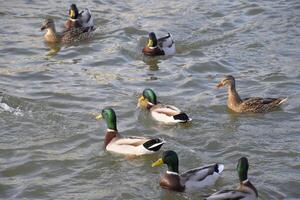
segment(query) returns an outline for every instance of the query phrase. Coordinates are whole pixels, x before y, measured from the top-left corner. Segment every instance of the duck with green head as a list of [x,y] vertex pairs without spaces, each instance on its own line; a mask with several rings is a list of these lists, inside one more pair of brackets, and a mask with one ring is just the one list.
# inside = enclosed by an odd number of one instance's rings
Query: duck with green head
[[171,34],[169,32],[167,36],[157,39],[157,38],[154,32],[150,32],[152,33],[149,33],[149,36],[147,44],[143,49],[142,52],[145,54],[143,55],[152,56],[171,55],[175,54],[176,49],[175,48],[175,43],[173,39]]
[[117,129],[117,122],[116,115],[113,109],[111,108],[106,108],[102,110],[102,112],[95,119],[99,119],[103,118],[106,122],[107,126],[107,128],[104,141],[104,146],[107,151],[109,151],[122,154],[131,155],[138,155],[136,156],[147,154],[151,154],[159,150],[164,143],[163,139],[158,138],[138,137],[124,137],[120,135]]
[[217,88],[222,88],[220,87],[228,86],[228,96],[227,105],[229,108],[235,112],[241,113],[245,112],[262,113],[266,112],[271,111],[277,108],[284,102],[288,99],[286,98],[267,98],[253,97],[242,99],[240,97],[236,90],[235,82],[235,78],[231,75],[227,75],[221,80],[217,86]]
[[166,105],[162,104],[157,101],[157,97],[154,91],[153,90],[148,88],[144,90],[142,95],[138,100],[138,107],[140,107],[149,110],[153,118],[158,121],[161,122],[168,124],[180,123],[184,123],[192,120],[192,119],[188,117],[188,115],[176,107],[171,105]]
[[164,152],[161,158],[152,164],[152,167],[160,166],[163,164],[167,165],[168,169],[160,179],[160,186],[163,188],[180,192],[185,192],[183,191],[191,192],[214,184],[220,175],[224,168],[224,165],[220,164],[214,164],[196,168],[187,171],[179,175],[179,168],[178,170],[179,162],[176,152],[169,150]]
[[77,4],[71,4],[69,11],[69,17],[67,21],[65,23],[65,28],[67,29],[85,27],[83,28],[87,28],[86,31],[89,31],[89,29],[94,29],[94,21],[90,10],[86,8],[79,13],[78,9],[76,5]]
[[41,30],[41,31],[46,30],[44,37],[45,42],[52,43],[57,43],[68,44],[81,41],[83,40],[90,39],[93,35],[92,31],[86,31],[86,28],[82,27],[78,28],[72,28],[59,33],[60,32],[56,32],[55,24],[54,23],[53,19],[45,19],[42,25]]
[[239,178],[240,183],[237,189],[231,190],[222,190],[213,194],[206,199],[208,200],[257,200],[258,198],[258,194],[257,190],[248,179],[248,173],[249,165],[248,161],[246,157],[243,157],[239,159],[237,166],[237,170]]

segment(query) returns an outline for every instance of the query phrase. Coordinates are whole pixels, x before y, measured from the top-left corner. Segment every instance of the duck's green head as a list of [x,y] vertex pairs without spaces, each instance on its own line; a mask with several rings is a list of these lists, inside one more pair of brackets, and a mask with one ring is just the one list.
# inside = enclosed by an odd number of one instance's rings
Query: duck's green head
[[143,97],[151,103],[155,105],[156,103],[157,105],[157,99],[156,95],[153,90],[148,88],[149,89],[145,89],[143,92]]
[[69,11],[69,17],[72,19],[77,19],[79,14],[76,4],[71,4]]
[[154,32],[150,32],[152,33],[149,33],[148,43],[147,46],[150,47],[156,47],[157,45],[157,40],[156,36]]
[[162,158],[159,159],[152,164],[152,167],[161,166],[162,164],[166,164],[168,167],[168,171],[179,173],[178,168],[179,163],[177,153],[173,151],[169,150],[163,153]]
[[247,177],[249,165],[248,161],[246,157],[241,157],[238,162],[237,169],[238,174],[239,176],[240,182],[242,182],[248,179],[247,178]]
[[157,99],[156,95],[153,90],[148,88],[144,90],[142,95],[138,100],[138,107],[147,108],[149,102],[150,103],[152,104],[155,105],[157,104]]
[[102,110],[101,115],[100,113],[97,117],[96,115],[96,119],[100,119],[102,118],[106,120],[108,130],[109,129],[116,130],[117,132],[117,127],[116,116],[115,111],[111,108],[106,108]]

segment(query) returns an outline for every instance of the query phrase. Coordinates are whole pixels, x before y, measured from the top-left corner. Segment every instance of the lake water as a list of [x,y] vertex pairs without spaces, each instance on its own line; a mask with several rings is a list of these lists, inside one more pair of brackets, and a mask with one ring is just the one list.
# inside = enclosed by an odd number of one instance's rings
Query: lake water
[[[43,34],[40,29],[43,18],[50,17],[54,19],[58,30],[61,30],[68,13],[69,6],[74,1],[38,1],[34,0],[20,1],[0,1],[1,30],[0,34],[0,199],[85,199],[122,200],[159,199],[163,200],[198,199],[219,189],[235,187],[239,182],[235,169],[237,160],[242,156],[247,156],[250,162],[249,177],[258,190],[260,199],[300,199],[300,69],[300,1],[260,1],[256,0],[220,1],[187,0],[183,1],[116,1],[91,1],[77,2],[79,9],[86,7],[91,9],[98,29],[93,40],[59,48],[46,45],[43,41]],[[225,163],[225,171],[215,185],[193,194],[181,194],[162,190],[158,184],[160,175],[166,170],[166,166],[152,169],[151,165],[162,153],[132,159],[103,151],[103,139],[106,126],[104,121],[96,121],[92,114],[107,106],[112,106],[116,111],[118,118],[118,129],[123,135],[158,136],[168,141],[161,150],[172,149],[178,153],[180,161],[180,171],[216,162]],[[235,114],[228,110],[226,104],[226,89],[217,90],[215,86],[226,73],[234,75],[237,82],[237,89],[242,97],[257,96],[269,97],[288,96],[288,100],[279,110],[265,114]],[[193,118],[193,122],[186,125],[167,126],[154,122],[149,115],[136,109],[137,100],[143,89],[149,87],[155,90],[160,101],[178,106]],[[146,58],[140,52],[151,30],[163,37],[168,31],[172,33],[176,43],[176,55],[165,58]]]

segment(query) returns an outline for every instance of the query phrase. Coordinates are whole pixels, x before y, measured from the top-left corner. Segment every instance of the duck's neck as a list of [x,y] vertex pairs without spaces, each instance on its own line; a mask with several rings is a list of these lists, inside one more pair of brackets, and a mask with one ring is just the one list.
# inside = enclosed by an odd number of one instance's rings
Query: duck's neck
[[44,35],[46,41],[49,42],[58,42],[59,40],[59,36],[57,35],[55,27],[51,27],[53,28],[48,28],[46,33],[45,36]]
[[111,129],[107,129],[105,136],[104,145],[105,149],[106,147],[112,140],[114,138],[118,135],[118,131],[116,130]]
[[247,179],[244,181],[240,182],[240,184],[238,188],[238,190],[240,190],[245,191],[245,190],[249,193],[251,193],[255,195],[257,197],[258,197],[258,193],[257,190],[253,184],[252,186],[252,183]]
[[232,84],[228,86],[228,105],[235,106],[240,104],[241,102],[242,104],[242,101],[238,94],[236,90],[235,83],[232,83]]
[[178,173],[177,174],[179,173],[178,167],[178,163],[176,164],[169,164],[168,167],[168,172]]

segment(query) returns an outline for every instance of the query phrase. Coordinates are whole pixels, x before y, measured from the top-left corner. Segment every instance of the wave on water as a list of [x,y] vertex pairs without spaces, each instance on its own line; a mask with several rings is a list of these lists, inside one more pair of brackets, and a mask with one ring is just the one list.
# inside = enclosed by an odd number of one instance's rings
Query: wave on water
[[24,116],[24,114],[20,108],[19,107],[15,108],[11,107],[7,104],[2,102],[2,96],[0,99],[0,113],[3,112],[8,112],[16,116]]

